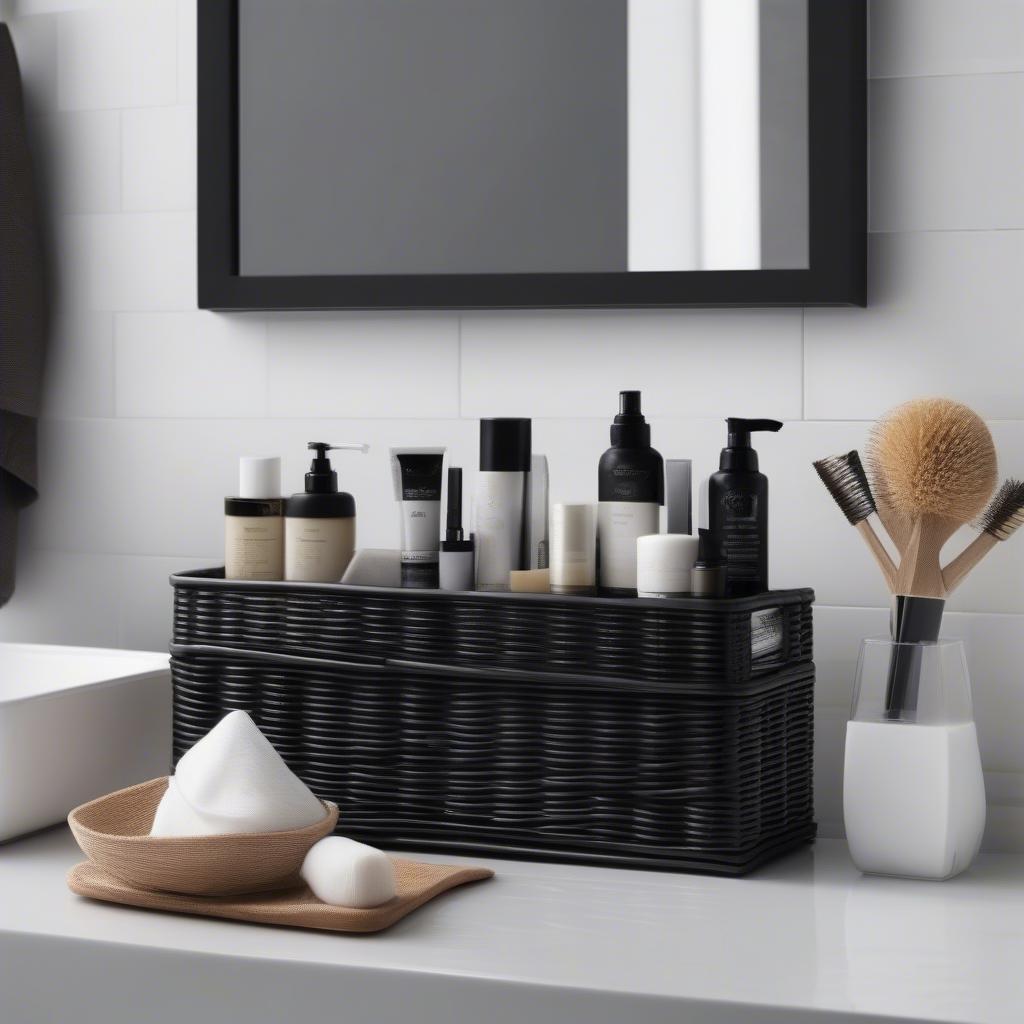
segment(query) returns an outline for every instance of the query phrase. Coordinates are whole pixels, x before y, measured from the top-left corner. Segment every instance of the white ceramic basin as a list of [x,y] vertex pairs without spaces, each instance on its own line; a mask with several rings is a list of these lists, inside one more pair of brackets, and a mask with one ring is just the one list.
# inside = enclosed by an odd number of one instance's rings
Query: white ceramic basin
[[114,790],[170,772],[171,757],[171,686],[167,654],[40,645],[0,643],[0,842],[62,821],[74,806]]

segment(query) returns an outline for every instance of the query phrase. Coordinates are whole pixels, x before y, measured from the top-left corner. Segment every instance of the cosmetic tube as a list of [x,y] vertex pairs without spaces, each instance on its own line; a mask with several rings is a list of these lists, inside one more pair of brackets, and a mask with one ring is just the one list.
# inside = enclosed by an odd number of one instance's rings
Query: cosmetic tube
[[529,568],[526,538],[526,522],[531,460],[531,423],[530,419],[499,418],[480,420],[480,471],[477,477],[475,508],[476,534],[476,589],[483,591],[508,592],[510,585],[510,571]]
[[440,517],[444,447],[412,447],[390,449],[395,496],[399,504],[401,515],[401,578],[403,587],[422,589],[438,588],[439,572]]
[[590,504],[558,504],[553,505],[551,519],[551,563],[550,568],[551,592],[555,594],[576,595],[590,595],[596,593],[596,519],[594,506]]

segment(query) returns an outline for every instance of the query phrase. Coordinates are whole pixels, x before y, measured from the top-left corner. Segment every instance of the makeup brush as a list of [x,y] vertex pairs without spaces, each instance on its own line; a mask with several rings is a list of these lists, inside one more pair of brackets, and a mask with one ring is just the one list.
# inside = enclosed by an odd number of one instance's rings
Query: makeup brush
[[854,526],[865,540],[879,567],[890,591],[895,587],[897,568],[870,522],[870,517],[878,511],[859,453],[854,450],[847,453],[828,457],[815,461],[813,465],[822,481],[850,524]]
[[921,648],[914,645],[938,639],[947,591],[939,561],[941,548],[956,530],[982,512],[995,487],[997,468],[992,438],[982,419],[966,406],[947,399],[933,398],[910,401],[891,411],[876,424],[869,442],[869,463],[874,471],[877,489],[894,519],[896,533],[905,539],[897,577],[890,634],[899,645],[893,649],[887,682],[886,711],[894,719],[916,708],[921,665]]
[[995,488],[997,470],[995,449],[985,422],[965,405],[946,399],[931,398],[912,401],[895,408],[878,422],[870,438],[870,462],[875,471],[879,491],[898,522],[910,523],[895,587],[898,594],[944,599],[946,591],[939,562],[941,548],[957,529],[981,513]]
[[947,593],[952,592],[968,574],[997,543],[1007,540],[1024,522],[1024,482],[1009,478],[1002,485],[976,523],[981,532],[960,554],[943,569],[943,581]]

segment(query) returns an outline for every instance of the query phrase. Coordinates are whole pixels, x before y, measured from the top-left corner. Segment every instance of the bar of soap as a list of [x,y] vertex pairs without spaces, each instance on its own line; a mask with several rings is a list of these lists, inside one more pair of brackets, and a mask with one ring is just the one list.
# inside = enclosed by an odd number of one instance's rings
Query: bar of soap
[[329,836],[316,843],[305,857],[299,874],[322,903],[361,909],[375,907],[392,900],[396,894],[394,870],[391,860],[382,851],[341,836]]
[[514,593],[550,593],[550,569],[534,569],[532,570],[511,570],[510,575],[510,590]]

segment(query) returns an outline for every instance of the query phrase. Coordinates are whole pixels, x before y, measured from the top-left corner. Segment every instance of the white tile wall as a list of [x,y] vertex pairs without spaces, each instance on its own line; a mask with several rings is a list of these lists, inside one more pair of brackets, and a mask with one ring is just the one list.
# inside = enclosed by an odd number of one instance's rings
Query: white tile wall
[[[384,450],[394,443],[441,443],[472,475],[478,415],[523,414],[535,417],[536,448],[550,455],[553,500],[593,499],[596,467],[620,387],[642,387],[658,447],[668,456],[691,456],[698,474],[713,470],[727,413],[777,415],[786,428],[758,445],[772,487],[773,582],[816,587],[818,695],[817,803],[823,834],[841,833],[841,750],[859,639],[886,630],[886,597],[871,562],[810,471],[811,458],[863,444],[870,420],[896,402],[920,393],[947,393],[975,405],[991,422],[1005,473],[1024,474],[1024,24],[1021,0],[877,0],[872,5],[870,309],[429,315],[218,315],[195,311],[194,243],[195,0],[7,0],[21,60],[43,184],[50,196],[59,275],[57,319],[42,437],[43,497],[25,518],[20,590],[0,616],[0,637],[162,648],[169,630],[169,572],[217,560],[222,541],[221,498],[233,488],[237,455],[280,451],[289,488],[300,486],[310,438],[369,441],[372,456],[339,455],[340,478],[358,497],[360,544],[391,547],[398,527]],[[996,552],[952,600],[947,631],[968,641],[991,810],[987,845],[1024,851],[1024,541],[1016,538]]]
[[1024,190],[1019,186],[1024,174],[1024,74],[888,78],[871,82],[869,111],[872,127],[870,157],[870,226],[873,231],[906,231],[1002,229],[1024,227]]
[[177,49],[177,6],[174,0],[111,0],[60,15],[58,34],[58,104],[64,110],[147,106],[173,103],[177,95],[178,62]]
[[123,137],[121,176],[123,184],[123,209],[131,211],[147,211],[190,210],[196,207],[196,140],[195,107],[190,105],[125,110],[122,115]]

